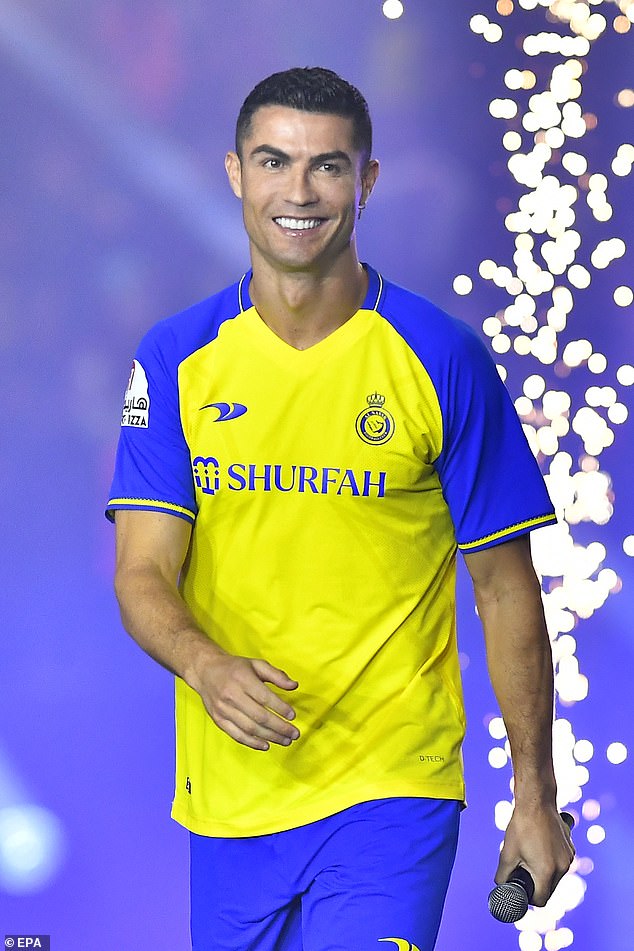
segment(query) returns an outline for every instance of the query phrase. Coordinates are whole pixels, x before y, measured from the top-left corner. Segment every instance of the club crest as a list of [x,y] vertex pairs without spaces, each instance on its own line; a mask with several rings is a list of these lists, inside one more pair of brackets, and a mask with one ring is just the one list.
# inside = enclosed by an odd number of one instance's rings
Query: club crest
[[358,436],[369,445],[380,445],[386,443],[394,434],[395,424],[392,415],[384,408],[385,398],[382,394],[375,392],[367,396],[367,407],[358,414],[355,426]]

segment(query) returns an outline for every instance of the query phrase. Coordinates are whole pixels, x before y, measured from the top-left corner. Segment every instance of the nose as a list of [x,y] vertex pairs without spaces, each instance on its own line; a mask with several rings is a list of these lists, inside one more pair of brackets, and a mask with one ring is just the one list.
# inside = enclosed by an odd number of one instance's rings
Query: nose
[[315,188],[310,169],[299,165],[291,169],[287,182],[286,197],[287,203],[300,207],[306,207],[317,203],[319,199]]

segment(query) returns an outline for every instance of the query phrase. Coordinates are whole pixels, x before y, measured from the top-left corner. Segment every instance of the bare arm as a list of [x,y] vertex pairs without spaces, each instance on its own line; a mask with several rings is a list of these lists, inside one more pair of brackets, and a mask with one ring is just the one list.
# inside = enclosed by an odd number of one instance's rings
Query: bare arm
[[271,683],[283,690],[293,690],[298,686],[287,674],[262,659],[240,657],[227,653],[199,627],[178,590],[178,578],[188,550],[191,528],[187,522],[171,515],[151,512],[119,510],[116,514],[117,551],[115,588],[125,628],[143,649],[162,665],[184,680],[199,693],[208,712],[218,727],[238,742],[257,750],[267,750],[271,742],[286,746],[300,735],[290,722],[295,716],[293,708],[265,684]]
[[498,883],[506,881],[515,866],[521,864],[530,871],[535,883],[534,904],[544,905],[560,879],[566,872],[574,855],[569,833],[557,811],[556,788],[552,758],[553,674],[550,644],[543,613],[540,587],[531,562],[529,539],[527,535],[464,557],[473,581],[477,606],[484,629],[489,673],[506,727],[511,749],[515,782],[515,809],[507,831],[495,879]]

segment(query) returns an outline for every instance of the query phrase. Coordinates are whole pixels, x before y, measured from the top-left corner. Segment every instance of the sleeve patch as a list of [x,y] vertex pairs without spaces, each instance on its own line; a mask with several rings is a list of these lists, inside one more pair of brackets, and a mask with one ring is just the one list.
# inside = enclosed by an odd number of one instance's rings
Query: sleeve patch
[[121,422],[121,426],[147,428],[149,424],[149,397],[147,376],[143,367],[139,361],[134,359],[124,399],[124,404]]

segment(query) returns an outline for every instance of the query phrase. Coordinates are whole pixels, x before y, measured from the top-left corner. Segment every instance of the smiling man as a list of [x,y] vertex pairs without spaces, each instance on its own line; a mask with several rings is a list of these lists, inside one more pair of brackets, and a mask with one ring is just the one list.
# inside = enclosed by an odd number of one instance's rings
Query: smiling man
[[358,259],[354,228],[379,176],[367,104],[358,91],[328,69],[292,69],[267,78],[248,95],[238,117],[235,150],[225,157],[230,186],[242,203],[252,267],[236,284],[150,330],[138,348],[126,396],[109,515],[117,523],[116,589],[125,627],[147,652],[176,675],[177,755],[173,817],[190,831],[192,944],[194,951],[371,951],[387,947],[432,951],[455,853],[464,788],[461,755],[464,721],[455,629],[455,560],[460,548],[471,573],[485,637],[491,677],[507,726],[513,756],[516,805],[495,877],[501,882],[521,862],[535,878],[535,903],[544,904],[573,857],[570,836],[558,814],[551,753],[552,661],[527,534],[555,520],[543,481],[494,365],[474,333],[420,297],[390,283]]
[[274,104],[255,105],[247,99],[237,123],[237,151],[229,153],[225,162],[233,192],[242,200],[244,223],[249,238],[253,274],[250,288],[251,298],[262,319],[282,340],[302,350],[324,339],[357,311],[367,291],[367,276],[358,259],[354,235],[355,221],[375,185],[379,164],[370,158],[371,130],[369,118],[359,103],[358,131],[352,116],[316,113]]

